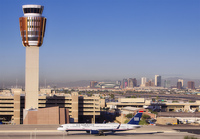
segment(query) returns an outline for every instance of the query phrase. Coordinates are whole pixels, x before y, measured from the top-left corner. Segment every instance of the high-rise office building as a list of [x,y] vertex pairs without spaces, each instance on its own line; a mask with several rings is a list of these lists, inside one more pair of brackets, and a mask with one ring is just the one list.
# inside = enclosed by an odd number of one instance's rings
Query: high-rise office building
[[161,76],[159,75],[155,75],[155,86],[160,87],[161,87]]
[[177,89],[182,89],[182,82],[179,82],[178,80],[177,85]]
[[133,82],[134,87],[137,87],[137,79],[135,78],[134,77]]
[[146,85],[144,86],[149,87],[153,87],[154,86],[154,82],[153,82],[150,80],[144,84]]
[[137,86],[137,82],[136,78],[129,78],[128,81],[128,87],[132,88]]
[[165,89],[167,85],[167,81],[165,80],[164,80],[164,87]]
[[123,88],[126,88],[128,85],[128,80],[127,79],[123,79]]
[[121,82],[122,81],[118,80],[116,82],[117,85],[121,86]]
[[192,81],[188,81],[187,86],[188,84],[188,89],[195,89],[195,83]]
[[91,81],[90,84],[90,88],[94,88],[98,83],[97,81]]
[[183,82],[184,84],[183,79],[178,79],[178,82],[181,82],[182,86],[180,87],[183,88]]
[[26,94],[25,103],[25,109],[32,109],[30,108],[38,109],[38,101],[39,81],[39,48],[42,44],[45,31],[46,19],[45,17],[42,17],[42,14],[44,7],[40,5],[23,5],[22,7],[24,15],[24,16],[19,18],[20,27],[20,31],[22,39],[22,43],[26,48],[26,58],[25,79],[25,90]]
[[169,80],[164,80],[164,88],[170,88],[171,85]]
[[142,77],[141,80],[141,86],[144,87],[147,81],[147,78],[146,77]]

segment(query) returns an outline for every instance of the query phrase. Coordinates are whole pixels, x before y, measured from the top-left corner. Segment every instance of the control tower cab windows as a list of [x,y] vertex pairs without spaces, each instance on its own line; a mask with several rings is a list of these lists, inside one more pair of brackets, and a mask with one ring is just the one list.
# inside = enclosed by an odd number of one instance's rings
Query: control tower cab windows
[[37,13],[42,14],[42,9],[40,8],[24,8],[23,10],[25,14],[28,13]]

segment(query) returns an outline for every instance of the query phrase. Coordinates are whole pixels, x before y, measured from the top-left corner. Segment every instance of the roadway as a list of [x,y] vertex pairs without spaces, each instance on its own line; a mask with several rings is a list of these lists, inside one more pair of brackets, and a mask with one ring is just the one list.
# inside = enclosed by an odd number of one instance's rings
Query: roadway
[[[186,136],[192,136],[196,137],[200,139],[200,129],[198,125],[198,127],[192,126],[149,126],[144,126],[141,128],[135,130],[120,132],[114,133],[116,134],[111,134],[107,133],[106,136],[100,136],[90,135],[84,132],[74,131],[76,132],[70,132],[67,134],[66,132],[58,131],[55,129],[59,126],[57,125],[0,125],[0,139],[73,139],[77,138],[86,139],[91,139],[95,137],[105,139],[105,138],[110,139],[121,139],[122,137],[128,139],[132,139],[134,136],[134,139],[161,139],[159,138],[166,139],[183,139],[185,135]],[[196,131],[196,134],[192,134],[195,133],[195,132],[192,131]],[[189,131],[190,133],[187,132]]]
[[[200,95],[196,95],[192,94],[188,95],[182,94],[163,94],[159,93],[161,94],[149,93],[126,93],[122,95],[125,96],[135,96],[143,98],[151,98],[155,97],[153,98],[159,97],[159,99],[170,100],[187,100],[185,101],[191,100],[195,101],[200,99]],[[117,96],[118,96],[118,94],[114,94]]]

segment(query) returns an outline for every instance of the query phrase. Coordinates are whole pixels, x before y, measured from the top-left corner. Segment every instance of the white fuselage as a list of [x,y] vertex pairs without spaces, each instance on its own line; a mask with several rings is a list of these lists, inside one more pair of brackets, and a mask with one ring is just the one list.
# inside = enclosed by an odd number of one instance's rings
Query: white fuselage
[[140,128],[141,127],[140,125],[126,124],[121,124],[121,125],[117,123],[107,123],[103,124],[104,123],[100,124],[65,124],[58,127],[57,130],[73,131],[88,131],[95,130],[100,131],[98,130],[107,131],[119,131],[132,130],[136,128]]

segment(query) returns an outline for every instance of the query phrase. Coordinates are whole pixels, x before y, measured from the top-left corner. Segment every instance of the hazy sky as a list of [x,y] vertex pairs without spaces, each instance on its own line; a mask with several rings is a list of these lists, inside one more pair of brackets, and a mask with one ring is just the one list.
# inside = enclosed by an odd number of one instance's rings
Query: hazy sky
[[27,4],[40,4],[44,6],[43,16],[47,17],[47,25],[43,44],[40,50],[40,82],[46,80],[50,82],[85,80],[97,80],[110,79],[112,80],[133,77],[139,78],[144,77],[154,78],[154,74],[160,74],[163,78],[176,76],[181,77],[200,79],[200,0],[0,0],[0,80],[0,84],[7,81],[15,83],[16,79],[20,82],[24,82],[25,66],[25,49],[22,44],[19,27],[19,17],[23,16],[22,5]]

